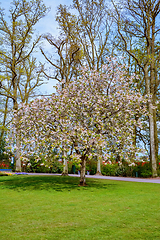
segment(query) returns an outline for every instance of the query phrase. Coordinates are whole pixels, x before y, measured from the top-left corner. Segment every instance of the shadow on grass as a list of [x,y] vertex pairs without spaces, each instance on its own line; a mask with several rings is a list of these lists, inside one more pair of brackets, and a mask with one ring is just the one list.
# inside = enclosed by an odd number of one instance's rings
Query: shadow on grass
[[66,176],[12,176],[8,177],[1,177],[0,180],[0,190],[1,188],[5,188],[17,190],[45,190],[53,190],[61,192],[64,191],[70,191],[74,189],[81,190],[89,190],[91,191],[95,189],[102,189],[102,188],[107,190],[115,189],[115,188],[117,184],[115,183],[109,184],[111,183],[107,183],[107,181],[94,179],[87,179],[87,186],[85,187],[80,187],[78,186],[79,182],[79,178],[72,177]]

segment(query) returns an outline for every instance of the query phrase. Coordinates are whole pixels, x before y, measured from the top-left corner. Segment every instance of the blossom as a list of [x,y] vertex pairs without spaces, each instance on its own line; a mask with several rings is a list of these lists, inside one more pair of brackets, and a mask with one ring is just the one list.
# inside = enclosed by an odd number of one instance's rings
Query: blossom
[[15,116],[13,122],[13,126],[10,137],[10,144],[16,141],[16,136],[19,136],[19,140],[21,144],[21,155],[24,157],[34,155],[37,163],[43,155],[44,161],[41,166],[46,165],[47,160],[52,152],[54,148],[58,149],[58,156],[63,155],[63,160],[67,159],[69,155],[74,161],[83,161],[84,156],[88,158],[96,157],[100,159],[103,155],[106,163],[111,164],[110,158],[116,155],[129,160],[131,153],[135,153],[140,150],[132,144],[133,140],[133,134],[135,126],[143,128],[140,119],[136,122],[134,118],[135,111],[145,115],[145,108],[141,109],[139,107],[147,101],[143,97],[138,89],[134,87],[133,78],[128,76],[127,70],[124,70],[124,66],[120,66],[115,59],[104,67],[105,71],[99,72],[83,69],[79,77],[62,89],[57,85],[57,92],[48,98],[38,99],[34,100],[26,106],[23,104]]

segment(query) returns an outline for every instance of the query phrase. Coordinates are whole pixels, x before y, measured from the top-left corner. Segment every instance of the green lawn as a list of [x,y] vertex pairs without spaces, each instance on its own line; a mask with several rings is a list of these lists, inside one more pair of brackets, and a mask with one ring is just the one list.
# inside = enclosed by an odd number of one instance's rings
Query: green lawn
[[130,240],[134,239],[139,240],[160,240],[160,184],[146,183],[138,183],[92,179],[87,179],[88,187],[78,187],[79,179],[71,177],[49,176],[9,176],[7,177],[0,177],[0,240],[17,240],[21,239],[38,240],[63,240],[67,239],[82,240],[101,240],[105,239],[114,240]]

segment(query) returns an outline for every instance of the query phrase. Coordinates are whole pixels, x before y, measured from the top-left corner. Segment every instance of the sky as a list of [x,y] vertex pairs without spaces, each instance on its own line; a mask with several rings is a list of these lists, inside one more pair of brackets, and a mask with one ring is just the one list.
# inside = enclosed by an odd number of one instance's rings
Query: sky
[[[35,33],[43,34],[44,33],[51,33],[54,37],[58,36],[58,26],[55,20],[55,17],[57,8],[60,4],[69,6],[72,2],[72,0],[58,0],[60,1],[54,0],[43,0],[43,2],[46,6],[51,8],[50,12],[35,25],[36,32]],[[45,94],[50,94],[54,92],[53,84],[54,85],[55,85],[56,81],[53,80],[49,80],[48,84],[42,85],[44,86],[40,88],[40,91]],[[10,2],[11,4],[12,0],[0,0],[1,4],[0,6],[5,9],[6,16],[9,15],[7,14],[10,6]],[[41,53],[37,53],[36,55],[37,59],[37,62],[41,61],[42,63],[44,60],[44,58]],[[49,48],[49,44],[45,46],[47,50]]]
[[[51,8],[50,12],[42,19],[41,19],[38,24],[37,22],[36,29],[40,34],[45,33],[51,33],[54,37],[58,36],[58,26],[55,20],[55,17],[57,8],[60,4],[69,6],[72,2],[72,0],[58,0],[60,1],[54,0],[43,0],[43,1],[46,6]],[[43,86],[41,89],[45,94],[49,94],[53,92],[54,92],[53,84],[54,86],[56,83],[57,82],[51,79],[50,79],[48,83],[48,84],[43,85]],[[48,44],[44,46],[44,49],[48,50],[49,46],[50,48],[49,44]],[[43,61],[44,57],[42,56],[40,56],[40,61]]]

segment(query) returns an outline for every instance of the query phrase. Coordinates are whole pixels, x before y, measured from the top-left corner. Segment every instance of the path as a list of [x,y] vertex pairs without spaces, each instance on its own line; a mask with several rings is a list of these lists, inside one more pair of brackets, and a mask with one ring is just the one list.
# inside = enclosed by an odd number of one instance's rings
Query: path
[[[104,179],[111,180],[125,181],[134,182],[141,182],[152,183],[156,183],[160,184],[160,178],[138,178],[126,177],[122,177],[108,176],[92,175],[86,175],[86,178]],[[61,174],[44,173],[28,173],[28,175],[56,175],[61,176]],[[74,174],[69,174],[69,176],[76,177],[80,177],[80,175]]]

